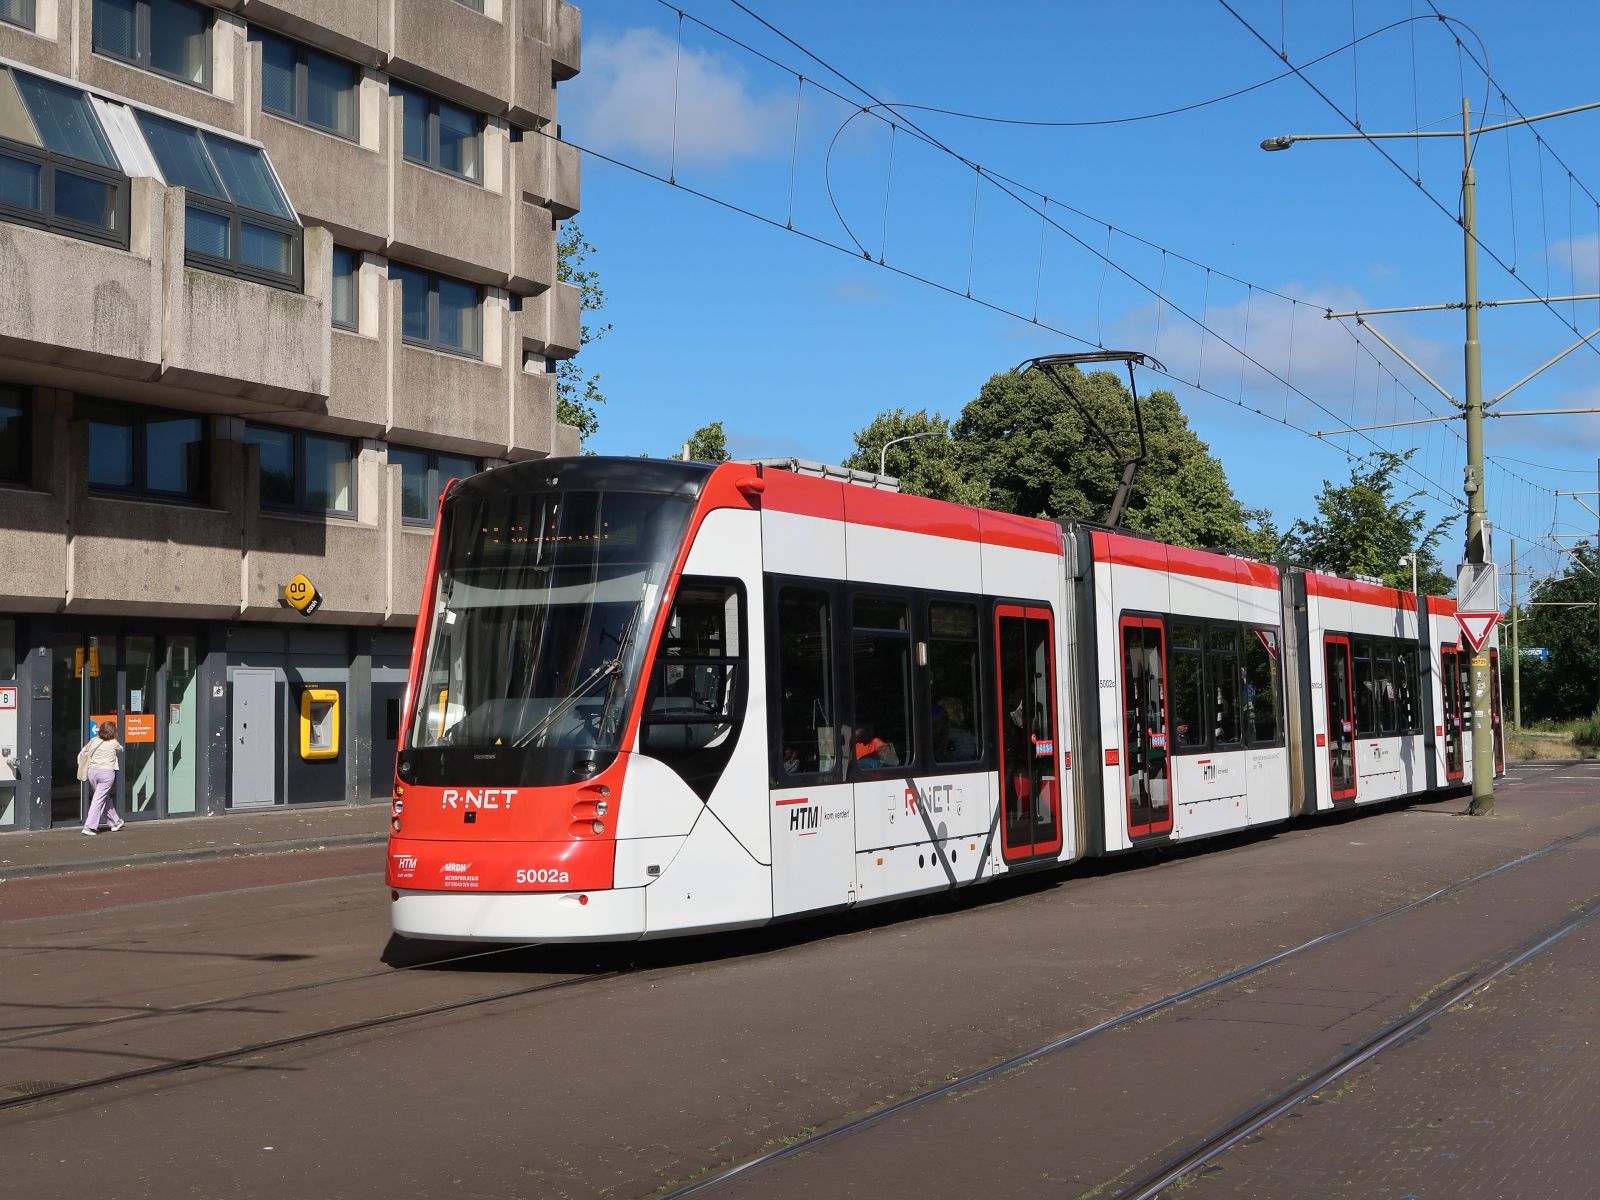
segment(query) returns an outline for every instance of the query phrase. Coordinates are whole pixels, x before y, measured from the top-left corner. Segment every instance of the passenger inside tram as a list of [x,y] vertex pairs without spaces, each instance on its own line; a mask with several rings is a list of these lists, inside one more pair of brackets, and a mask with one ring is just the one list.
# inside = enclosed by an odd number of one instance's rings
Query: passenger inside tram
[[966,762],[978,758],[978,741],[971,728],[965,706],[959,697],[947,696],[934,706],[933,721],[935,760],[941,762]]
[[867,720],[858,725],[855,735],[854,756],[858,766],[869,769],[886,767],[898,765],[899,760],[893,744],[877,736],[873,724]]

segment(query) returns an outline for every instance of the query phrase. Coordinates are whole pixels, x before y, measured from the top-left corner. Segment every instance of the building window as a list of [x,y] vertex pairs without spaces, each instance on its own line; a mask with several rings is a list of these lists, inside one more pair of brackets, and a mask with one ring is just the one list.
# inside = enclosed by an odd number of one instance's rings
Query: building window
[[455,1],[474,11],[481,14],[485,12],[485,0],[457,0]]
[[474,357],[482,357],[482,295],[479,286],[393,263],[390,268],[391,276],[400,279],[402,287],[402,334],[405,342]]
[[251,424],[246,426],[245,443],[260,447],[260,503],[262,507],[353,516],[355,509],[355,448],[348,439],[283,428]]
[[481,464],[477,458],[402,447],[390,446],[389,461],[400,465],[402,470],[401,494],[402,500],[402,521],[407,524],[432,525],[442,490],[451,479],[463,479],[480,472]]
[[123,247],[127,245],[128,184],[85,92],[22,72],[0,68],[0,218]]
[[34,28],[35,18],[35,0],[0,0],[0,21],[19,25],[30,30]]
[[0,385],[0,481],[25,485],[29,483],[31,457],[29,410],[22,388]]
[[141,111],[137,113],[138,123],[168,185],[187,188],[186,231],[186,261],[193,266],[297,290],[302,286],[301,230],[262,149]]
[[262,45],[262,107],[270,112],[354,140],[357,136],[358,69],[350,63],[273,34],[251,28],[250,39]]
[[93,50],[202,88],[210,87],[210,10],[183,0],[93,0]]
[[359,326],[359,276],[360,252],[336,246],[333,252],[332,307],[332,324],[337,328],[355,331]]
[[109,401],[79,400],[76,412],[89,420],[88,478],[92,490],[199,502],[204,496],[206,438],[203,418],[196,415],[144,408]]
[[403,154],[407,160],[477,182],[482,180],[482,118],[476,113],[411,88],[391,84],[391,90],[403,97]]

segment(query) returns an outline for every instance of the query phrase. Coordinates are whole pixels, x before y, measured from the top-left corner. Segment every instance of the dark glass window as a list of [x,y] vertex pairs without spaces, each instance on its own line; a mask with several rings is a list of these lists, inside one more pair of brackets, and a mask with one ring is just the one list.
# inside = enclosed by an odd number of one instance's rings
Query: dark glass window
[[780,768],[783,776],[831,773],[835,770],[837,747],[833,697],[833,653],[831,609],[828,593],[820,589],[786,587],[780,593],[777,609],[778,711]]
[[408,160],[477,182],[482,180],[482,140],[483,118],[476,113],[410,87],[391,83],[391,92],[399,94],[403,101],[403,155]]
[[0,384],[0,481],[25,484],[30,482],[31,455],[29,409],[22,389]]
[[482,294],[479,286],[392,263],[389,274],[402,282],[402,334],[406,342],[478,358],[482,353]]
[[1354,656],[1354,686],[1356,709],[1356,731],[1359,736],[1368,736],[1378,733],[1376,687],[1373,658],[1373,643],[1369,640],[1352,640],[1352,649]]
[[929,605],[928,667],[932,701],[932,759],[938,765],[978,762],[983,756],[977,608],[971,604],[934,602]]
[[1208,745],[1211,729],[1204,692],[1204,677],[1201,628],[1192,622],[1173,621],[1169,629],[1172,691],[1171,714],[1178,749],[1202,747]]
[[1236,627],[1212,626],[1205,631],[1208,713],[1214,746],[1237,745],[1243,741],[1239,658]]
[[348,439],[303,431],[251,424],[246,427],[245,443],[260,446],[260,502],[263,507],[351,515],[355,512],[355,447]]
[[207,89],[210,83],[210,18],[208,8],[182,0],[93,0],[93,50]]
[[127,183],[85,92],[19,71],[0,68],[0,218],[35,225],[57,232],[123,246],[127,245]]
[[260,148],[140,111],[136,120],[168,184],[189,190],[186,218],[186,261],[193,266],[298,290],[301,284],[301,229]]
[[1416,687],[1418,651],[1412,642],[1401,642],[1396,646],[1395,669],[1395,680],[1398,728],[1401,733],[1414,733],[1421,731],[1421,719]]
[[479,13],[485,13],[485,5],[484,0],[457,0],[457,2]]
[[1276,630],[1253,628],[1245,630],[1243,642],[1243,680],[1248,739],[1254,745],[1272,744],[1280,739],[1280,672],[1278,635]]
[[252,27],[249,37],[263,46],[262,105],[269,112],[355,140],[358,131],[357,104],[360,71],[353,64],[276,35]]
[[640,733],[641,749],[662,759],[706,796],[731,755],[740,712],[741,664],[744,658],[740,587],[735,583],[686,578],[680,581],[650,675],[646,706]]
[[903,600],[861,597],[854,601],[852,619],[853,696],[855,721],[853,759],[857,770],[874,771],[910,765],[914,762],[910,627],[908,606]]
[[204,420],[200,416],[100,400],[79,400],[76,413],[89,421],[88,477],[91,488],[173,499],[202,500],[204,492],[206,438]]
[[[32,29],[35,22],[35,0],[0,0],[0,20]],[[475,8],[482,12],[482,6],[480,2]]]
[[390,446],[389,461],[402,467],[402,520],[408,524],[432,525],[437,512],[440,495],[451,479],[464,479],[481,471],[481,463],[476,458],[411,448]]
[[336,246],[333,252],[332,307],[332,322],[335,327],[351,330],[357,329],[359,325],[359,278],[360,252]]

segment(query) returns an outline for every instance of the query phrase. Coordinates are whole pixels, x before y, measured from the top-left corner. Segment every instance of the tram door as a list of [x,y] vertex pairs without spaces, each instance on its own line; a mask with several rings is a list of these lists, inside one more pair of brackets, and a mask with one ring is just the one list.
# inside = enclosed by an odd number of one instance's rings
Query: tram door
[[1061,790],[1059,785],[1053,621],[1049,609],[1003,605],[996,607],[997,682],[1000,701],[1000,772],[1003,812],[1003,854],[1010,861],[1058,852],[1062,843]]
[[1458,781],[1463,779],[1462,696],[1460,688],[1459,652],[1455,647],[1446,645],[1440,649],[1440,682],[1443,704],[1444,743],[1447,780]]
[[1493,730],[1494,760],[1494,769],[1496,774],[1502,774],[1505,768],[1502,701],[1498,650],[1490,650],[1491,690],[1491,719]]
[[1128,831],[1130,838],[1171,832],[1173,821],[1168,735],[1169,719],[1165,672],[1164,626],[1158,617],[1124,617],[1121,623],[1123,688],[1123,739],[1127,785]]
[[1356,795],[1354,700],[1352,686],[1351,648],[1349,638],[1341,636],[1327,636],[1325,643],[1325,665],[1324,688],[1328,710],[1327,715],[1331,798],[1336,801],[1353,799]]

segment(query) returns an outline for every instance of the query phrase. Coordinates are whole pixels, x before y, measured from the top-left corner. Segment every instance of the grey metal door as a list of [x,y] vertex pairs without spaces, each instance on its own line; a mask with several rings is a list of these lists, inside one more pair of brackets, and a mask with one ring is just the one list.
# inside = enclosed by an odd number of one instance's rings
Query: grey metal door
[[232,779],[230,807],[237,809],[268,807],[274,805],[276,792],[276,733],[275,672],[269,669],[236,669],[233,674],[232,697]]

